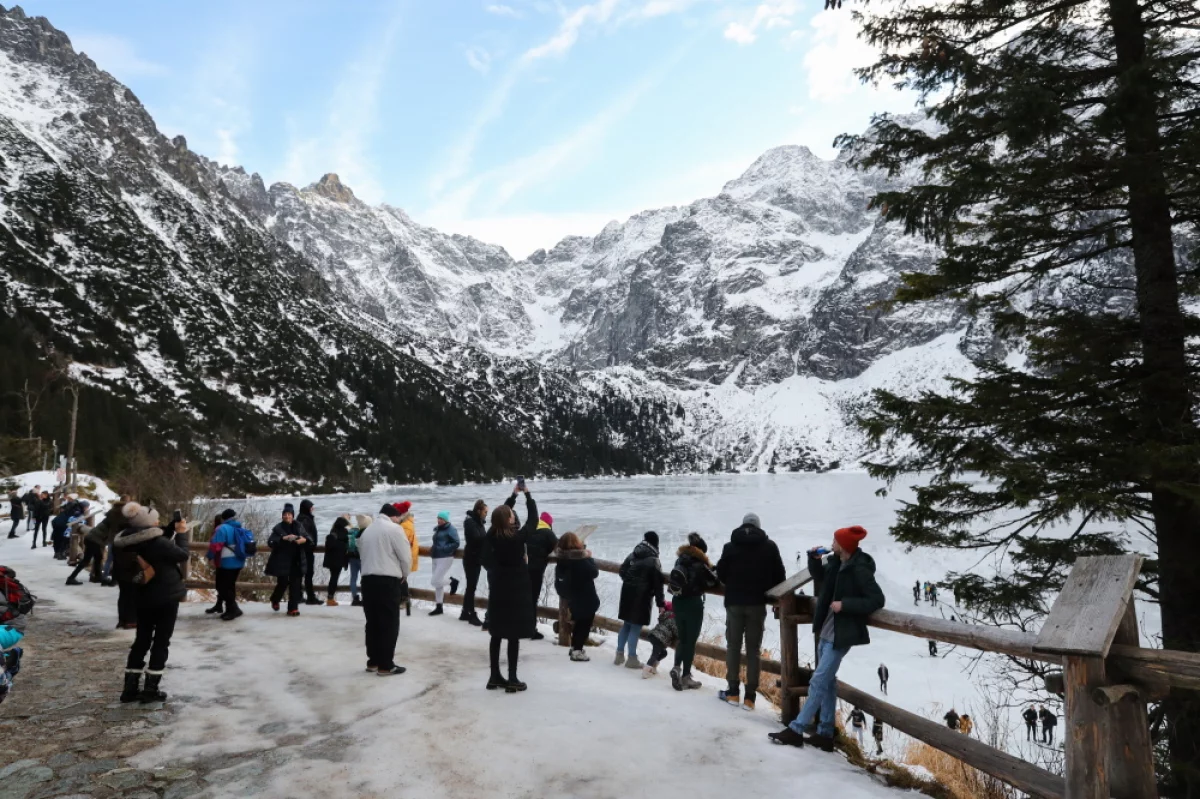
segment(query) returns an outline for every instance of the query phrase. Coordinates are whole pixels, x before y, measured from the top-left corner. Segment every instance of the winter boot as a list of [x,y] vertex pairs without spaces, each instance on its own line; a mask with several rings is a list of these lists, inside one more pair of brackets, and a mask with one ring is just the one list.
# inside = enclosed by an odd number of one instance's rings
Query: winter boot
[[681,680],[684,688],[688,690],[698,690],[703,687],[701,683],[693,678],[690,672],[687,672],[682,675]]
[[330,596],[327,599],[325,604],[330,607],[335,607],[339,605],[338,601],[334,597]]
[[310,592],[307,596],[305,603],[307,605],[318,605],[322,604],[319,598],[314,593]]
[[624,664],[625,668],[633,670],[640,670],[643,664],[638,659],[635,655],[629,657]]
[[289,609],[286,615],[289,617],[299,617],[300,613],[298,609]]
[[677,666],[670,671],[670,676],[673,689],[677,691],[684,691],[680,669],[678,666]]
[[620,666],[624,664],[626,659],[623,651],[618,651],[615,656],[613,664],[616,666]]
[[280,602],[276,601],[271,602],[271,607],[273,611],[278,612],[280,609]]
[[362,602],[360,597],[356,596],[352,598],[351,606],[356,607],[362,607]]
[[490,676],[486,686],[487,690],[493,690],[501,688],[507,689],[507,681],[498,673],[500,672],[493,671]]
[[127,703],[138,701],[140,692],[140,686],[142,675],[142,670],[126,669],[124,677],[124,687],[120,697],[120,702]]
[[535,630],[531,636],[531,640],[544,640],[545,637],[544,634],[539,631]]
[[145,684],[138,697],[138,701],[142,703],[163,702],[167,700],[167,694],[158,689],[162,676],[162,672],[147,672],[146,674]]
[[515,669],[510,669],[509,673],[509,677],[506,683],[506,693],[524,692],[529,687],[518,679]]
[[805,737],[805,743],[826,752],[833,752],[835,748],[833,737],[817,734]]
[[458,590],[458,586],[460,582],[457,578],[451,576],[450,581],[450,595],[456,595]]
[[769,734],[768,737],[773,743],[803,748],[805,742],[804,736],[796,732],[789,727],[785,727],[782,731]]
[[223,614],[225,611],[223,601],[219,600],[212,607],[205,609],[204,613],[208,615],[219,614]]
[[580,662],[586,662],[590,661],[590,657],[587,654],[584,649],[572,649],[569,656],[571,661]]
[[755,711],[755,703],[756,695],[748,695],[744,698],[742,706],[744,710],[751,711]]
[[444,614],[443,604],[438,603],[433,610],[429,612],[428,616],[439,616]]
[[478,618],[477,614],[473,613],[467,618],[468,623],[472,626],[479,627],[483,627],[483,622]]
[[231,621],[243,615],[243,611],[234,603],[230,603],[229,607],[226,611],[220,618],[225,621]]
[[70,586],[80,586],[84,584],[78,580],[72,575],[66,580],[65,585]]

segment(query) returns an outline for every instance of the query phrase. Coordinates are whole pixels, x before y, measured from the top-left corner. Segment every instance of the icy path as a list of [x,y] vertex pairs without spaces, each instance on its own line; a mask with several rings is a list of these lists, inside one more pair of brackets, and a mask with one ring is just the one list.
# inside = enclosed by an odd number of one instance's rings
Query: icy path
[[[140,768],[204,761],[207,771],[222,760],[237,756],[236,766],[209,772],[207,796],[448,797],[697,797],[825,795],[863,797],[896,795],[834,754],[772,746],[765,735],[778,727],[769,705],[752,714],[725,706],[715,700],[716,680],[701,691],[675,693],[664,676],[649,680],[611,665],[612,643],[591,650],[591,663],[569,663],[565,650],[544,642],[522,642],[521,674],[530,691],[514,695],[485,691],[487,636],[450,615],[430,619],[418,603],[411,618],[402,618],[398,662],[409,668],[405,675],[383,678],[365,673],[359,608],[303,608],[301,618],[288,618],[263,604],[246,603],[246,615],[232,624],[204,616],[202,602],[184,603],[164,684],[176,711],[159,745],[136,756]],[[98,586],[65,587],[66,566],[52,560],[48,549],[29,550],[26,537],[0,543],[0,562],[14,567],[30,588],[79,620],[109,626],[115,623],[115,592]],[[97,686],[119,691],[120,674],[96,675]],[[30,625],[31,641],[39,635],[36,614]]]

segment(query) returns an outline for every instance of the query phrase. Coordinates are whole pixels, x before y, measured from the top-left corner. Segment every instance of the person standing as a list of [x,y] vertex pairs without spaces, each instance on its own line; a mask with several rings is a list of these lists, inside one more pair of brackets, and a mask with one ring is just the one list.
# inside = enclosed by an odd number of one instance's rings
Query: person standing
[[919,605],[920,595],[921,589],[920,582],[921,581],[917,580],[913,588],[913,594],[914,606]]
[[880,689],[883,694],[887,696],[888,690],[889,670],[885,664],[881,663],[877,671],[877,675],[880,681]]
[[398,523],[403,515],[395,505],[385,504],[376,518],[358,537],[357,544],[361,562],[362,604],[365,620],[364,635],[368,660],[366,666],[367,671],[375,671],[380,677],[404,674],[405,668],[395,663],[395,652],[398,636],[401,604],[403,599],[403,586],[411,571],[412,560],[411,547],[404,530]]
[[693,678],[691,674],[695,652],[695,646],[701,633],[704,616],[705,593],[720,583],[707,555],[707,544],[697,532],[688,533],[687,542],[677,550],[677,559],[670,575],[670,590],[674,598],[673,605],[679,641],[675,656],[674,666],[670,674],[672,686],[676,691],[702,688],[701,683]]
[[9,494],[10,510],[10,517],[12,524],[7,538],[12,539],[17,538],[17,528],[19,524],[24,518],[24,509],[23,502],[15,490]]
[[[528,564],[525,557],[526,543],[536,529],[539,520],[536,502],[526,488],[518,487],[511,499],[515,504],[516,493],[525,492],[527,516],[524,526],[518,528],[517,517],[508,503],[493,510],[490,527],[485,537],[482,560],[488,574],[489,586],[488,616],[490,675],[486,687],[491,690],[503,687],[508,694],[526,690],[528,685],[518,679],[519,641],[523,638],[531,638],[536,630],[536,609],[532,599]],[[508,679],[502,676],[499,666],[500,647],[503,641],[507,641]]]
[[718,693],[721,699],[732,705],[738,705],[743,640],[746,652],[746,686],[744,708],[754,710],[760,674],[761,648],[766,616],[767,591],[786,580],[786,570],[777,546],[761,528],[759,516],[749,512],[743,519],[742,525],[733,531],[730,542],[726,544],[716,568],[717,576],[725,587],[727,662],[727,689]]
[[959,720],[959,731],[964,734],[970,736],[973,730],[973,722],[969,715],[964,713]]
[[25,509],[26,529],[27,533],[34,525],[36,504],[40,499],[41,489],[40,485],[36,485],[24,494],[21,499]]
[[30,549],[36,549],[39,529],[41,533],[43,547],[48,546],[48,528],[51,515],[51,499],[48,492],[43,490],[35,506],[34,515],[34,530]]
[[1043,706],[1040,706],[1038,715],[1042,725],[1042,743],[1048,745],[1054,745],[1054,738],[1055,728],[1057,724],[1057,715]]
[[664,603],[662,568],[658,553],[659,539],[656,532],[648,531],[623,562],[619,570],[619,575],[622,581],[618,617],[624,623],[618,635],[614,665],[623,665],[631,669],[640,669],[642,665],[637,658],[637,648],[642,630],[651,620],[651,603],[661,609]]
[[351,606],[362,606],[359,590],[359,577],[361,569],[361,561],[357,542],[362,533],[369,527],[373,520],[371,516],[366,514],[357,514],[355,518],[355,527],[348,529],[347,550],[346,556],[350,575]]
[[931,657],[938,657],[938,650],[936,641],[930,639],[928,642],[928,652]]
[[860,751],[865,751],[865,742],[866,720],[865,715],[861,709],[855,707],[850,713],[849,718],[854,737],[859,747]]
[[304,529],[297,523],[292,503],[285,503],[281,521],[273,529],[268,541],[271,551],[264,573],[276,577],[276,586],[271,595],[272,610],[278,611],[284,594],[288,594],[287,616],[299,616],[299,607],[302,597],[302,583],[304,568],[303,553],[308,544]]
[[[537,522],[536,528],[531,534],[527,543],[527,552],[533,605],[535,609],[539,606],[544,583],[544,577],[549,561],[549,557],[554,551],[558,542],[558,538],[553,529],[553,517],[548,512],[543,512]],[[532,636],[532,640],[542,640],[545,636],[535,628]],[[515,504],[515,494],[510,498]]]
[[571,661],[584,662],[591,660],[584,649],[600,604],[595,584],[599,571],[590,551],[586,549],[581,539],[574,533],[569,532],[556,542],[558,559],[555,576],[555,586],[560,595],[566,602],[570,613],[572,627],[569,657]]
[[[868,645],[870,641],[866,620],[870,614],[884,607],[885,597],[875,578],[875,562],[859,545],[868,532],[859,525],[836,530],[832,546],[833,554],[828,563],[823,561],[817,547],[809,551],[808,568],[814,579],[823,583],[815,608],[812,628],[819,631],[816,669],[810,681],[808,698],[797,718],[781,732],[769,734],[774,743],[802,747],[806,742],[832,752],[835,729],[837,671],[852,646]],[[802,733],[817,720],[819,715],[817,734],[807,739]]]
[[472,626],[482,626],[482,622],[478,617],[475,607],[475,599],[481,568],[481,554],[486,533],[485,526],[488,510],[487,504],[483,499],[479,499],[474,504],[471,510],[467,512],[463,524],[463,530],[465,539],[463,564],[466,580],[466,587],[460,620],[469,622]]
[[307,498],[300,502],[300,512],[295,518],[303,536],[305,543],[298,548],[306,595],[304,604],[311,605],[317,605],[322,604],[314,591],[315,549],[319,538],[313,511],[315,507],[313,502]]
[[872,729],[872,733],[876,746],[876,755],[880,757],[883,753],[884,723],[877,717],[873,720]]
[[322,565],[329,573],[329,579],[326,602],[326,606],[338,606],[336,596],[339,576],[342,570],[346,567],[349,542],[349,514],[343,514],[336,519],[325,541],[325,552]]
[[1037,737],[1037,731],[1038,713],[1032,705],[1023,712],[1022,717],[1026,725],[1027,735],[1027,741],[1036,741]]
[[95,526],[83,525],[84,552],[82,557],[71,574],[66,581],[66,585],[71,586],[83,585],[77,578],[82,571],[90,566],[91,572],[89,583],[100,583],[100,570],[104,555],[104,545],[108,515]]
[[[122,510],[129,526],[114,539],[117,573],[134,586],[137,624],[137,632],[127,659],[123,690],[119,700],[126,703],[138,700],[143,703],[166,700],[167,695],[159,689],[178,613],[179,604],[187,595],[180,566],[189,559],[189,551],[177,544],[176,534],[187,531],[187,523],[179,516],[165,529],[158,527],[159,517],[154,509],[130,502]],[[153,576],[147,580],[142,569],[143,562],[153,569]],[[139,687],[144,671],[146,684]]]
[[948,728],[955,731],[959,730],[960,717],[952,707],[944,716],[944,720]]
[[458,530],[451,524],[449,511],[439,511],[437,518],[437,523],[434,529],[430,549],[430,555],[432,562],[432,574],[431,581],[435,594],[435,609],[428,614],[434,616],[443,614],[443,603],[445,587],[450,570],[454,563],[454,556],[460,545]]
[[220,614],[222,620],[231,621],[244,614],[237,605],[236,592],[236,583],[248,557],[247,542],[253,540],[253,533],[242,526],[233,508],[223,510],[219,517],[220,523],[215,529],[210,543],[209,556],[215,561],[217,601],[213,608],[207,609],[206,613]]
[[[414,516],[411,511],[412,503],[408,501],[403,501],[394,505],[400,511],[401,515],[399,522],[410,544],[411,566],[411,571],[416,572],[419,568],[419,543],[416,532]],[[411,616],[411,597],[409,591],[409,583],[407,579],[402,584],[402,601],[407,615]]]

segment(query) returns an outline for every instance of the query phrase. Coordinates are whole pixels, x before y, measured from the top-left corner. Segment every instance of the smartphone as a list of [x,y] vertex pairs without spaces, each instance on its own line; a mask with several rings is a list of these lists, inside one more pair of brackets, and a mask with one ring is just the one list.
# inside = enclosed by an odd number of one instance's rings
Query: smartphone
[[523,476],[517,476],[517,484],[518,490],[523,490],[526,488],[525,477]]
[[181,509],[177,509],[173,512],[172,521],[173,523],[183,521],[183,515]]

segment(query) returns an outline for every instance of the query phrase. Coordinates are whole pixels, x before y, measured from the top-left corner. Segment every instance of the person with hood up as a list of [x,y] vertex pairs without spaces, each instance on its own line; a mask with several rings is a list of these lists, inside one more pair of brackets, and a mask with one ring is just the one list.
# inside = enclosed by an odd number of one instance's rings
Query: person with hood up
[[[115,566],[120,576],[134,586],[137,623],[137,632],[127,659],[123,690],[119,699],[124,703],[164,701],[168,696],[159,689],[169,652],[169,646],[177,618],[179,603],[187,597],[181,567],[190,558],[187,549],[177,545],[175,535],[187,529],[187,523],[180,518],[165,529],[159,527],[158,512],[131,501],[121,509],[129,525],[114,538]],[[145,672],[145,686],[139,685]]]
[[314,591],[315,549],[319,538],[313,511],[315,506],[311,500],[305,499],[300,502],[300,511],[295,520],[302,532],[306,543],[298,549],[300,558],[306,596],[304,603],[308,605],[317,605],[322,604]]
[[237,605],[236,592],[236,583],[247,559],[246,540],[253,537],[252,533],[241,525],[233,508],[223,510],[218,518],[220,522],[213,533],[207,555],[214,562],[217,597],[216,604],[204,612],[219,615],[222,620],[231,621],[244,614]]
[[478,617],[475,607],[475,597],[482,565],[481,556],[484,540],[486,535],[485,524],[489,508],[483,499],[478,499],[466,514],[463,524],[465,540],[463,559],[463,565],[466,581],[466,586],[460,620],[469,622],[472,626],[482,626],[482,622]]
[[572,626],[569,657],[571,661],[586,662],[591,660],[584,649],[600,604],[594,582],[600,573],[590,551],[586,549],[582,540],[574,532],[568,532],[557,541],[556,553],[558,560],[556,567],[555,585],[566,602],[570,613]]
[[278,611],[284,594],[288,593],[288,605],[287,616],[299,616],[299,607],[302,597],[302,581],[304,569],[303,552],[309,546],[306,532],[296,520],[293,505],[289,502],[284,505],[281,521],[274,527],[268,540],[271,551],[265,569],[265,573],[276,578],[276,586],[271,595],[272,610]]
[[350,580],[349,584],[352,598],[351,606],[363,606],[359,590],[359,577],[361,569],[361,558],[358,548],[358,540],[362,533],[369,527],[373,520],[371,516],[366,514],[357,514],[355,518],[355,526],[348,530],[346,558],[350,574]]
[[617,650],[613,665],[624,665],[630,669],[641,669],[642,665],[637,658],[637,648],[642,630],[651,620],[651,603],[661,609],[664,603],[662,568],[658,551],[659,540],[656,532],[648,531],[623,562],[619,570],[619,575],[622,581],[618,617],[624,623],[617,637]]
[[[868,645],[870,641],[866,620],[869,615],[885,606],[885,597],[875,578],[875,561],[859,547],[868,532],[859,525],[839,529],[834,534],[831,557],[825,563],[818,547],[809,550],[808,569],[814,579],[823,583],[815,604],[813,629],[818,630],[817,665],[810,681],[808,698],[796,719],[781,732],[769,734],[774,743],[801,747],[807,742],[826,751],[833,751],[835,729],[837,673],[843,659],[853,646]],[[819,724],[816,735],[806,739],[804,733],[819,717]]]
[[428,614],[434,616],[443,614],[443,601],[445,587],[450,570],[454,563],[454,555],[458,550],[460,543],[457,529],[451,524],[449,511],[439,511],[437,518],[437,524],[434,528],[430,550],[433,569],[431,583],[435,593],[435,609]]
[[[488,574],[489,588],[488,616],[490,675],[486,686],[488,690],[503,688],[508,694],[526,690],[528,686],[518,679],[519,640],[523,638],[531,638],[536,630],[536,611],[530,588],[529,569],[525,554],[528,539],[535,532],[538,522],[537,504],[527,489],[518,489],[511,500],[522,490],[526,493],[527,520],[520,528],[512,507],[506,503],[493,511],[483,547],[482,560]],[[507,639],[508,679],[502,676],[499,666],[500,644]]]
[[8,537],[10,539],[17,538],[17,528],[19,524],[24,518],[24,508],[22,500],[15,490],[9,494],[10,510],[10,517],[12,524]]
[[376,518],[358,537],[357,543],[361,564],[362,586],[362,604],[365,621],[364,633],[367,655],[366,671],[373,671],[379,676],[403,675],[405,668],[395,663],[395,651],[398,638],[401,605],[403,600],[403,587],[411,571],[412,551],[406,533],[398,523],[403,515],[395,505],[385,504]]
[[739,705],[739,676],[741,672],[741,653],[744,640],[747,660],[744,705],[745,710],[754,710],[760,674],[761,648],[766,616],[767,591],[786,580],[786,570],[777,546],[761,528],[759,517],[752,512],[743,517],[742,525],[732,532],[730,542],[726,544],[716,568],[718,577],[725,587],[727,666],[727,689],[718,693],[721,699],[732,705]]
[[702,688],[702,684],[691,676],[696,644],[701,633],[704,616],[705,593],[720,583],[707,555],[707,544],[697,532],[688,533],[687,542],[677,550],[677,559],[671,572],[670,583],[679,642],[675,655],[674,666],[670,674],[673,688],[677,691]]
[[[531,588],[534,608],[539,605],[544,583],[544,577],[549,561],[549,557],[557,548],[558,538],[553,529],[553,517],[547,512],[543,512],[538,519],[537,524],[527,543],[527,553]],[[535,629],[532,636],[532,640],[542,640],[544,635]],[[510,508],[516,501],[515,493],[509,500]]]
[[325,540],[325,552],[322,565],[330,574],[326,602],[326,606],[338,606],[336,596],[338,580],[341,572],[347,566],[347,555],[349,543],[349,530],[350,522],[348,514],[343,514],[337,518]]

